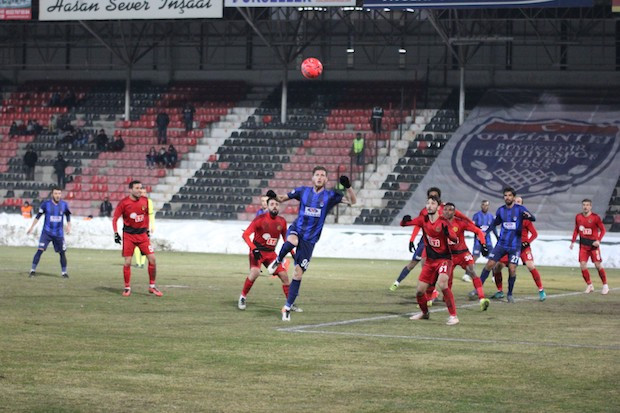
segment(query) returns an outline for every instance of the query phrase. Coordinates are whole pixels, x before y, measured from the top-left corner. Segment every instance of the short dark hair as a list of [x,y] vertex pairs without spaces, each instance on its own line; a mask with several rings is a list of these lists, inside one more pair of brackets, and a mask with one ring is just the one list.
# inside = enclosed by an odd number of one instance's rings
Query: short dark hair
[[592,204],[592,200],[587,198],[586,198],[582,200],[582,203],[586,202],[590,202],[588,203]]
[[481,204],[488,203],[489,203],[489,200],[483,199],[481,202]]
[[428,196],[427,200],[433,200],[439,204],[440,204],[440,201],[438,197],[434,196]]
[[62,189],[58,186],[53,186],[52,188],[52,192],[58,190],[58,191],[62,191]]
[[505,187],[503,190],[502,194],[506,194],[504,193],[508,192],[512,193],[513,196],[516,196],[517,194],[513,187]]
[[137,184],[141,184],[141,181],[137,180],[133,180],[129,182],[128,187],[128,188],[133,189],[134,185]]
[[325,167],[321,166],[315,166],[312,171],[313,176],[317,171],[321,170],[325,172],[327,175],[327,169]]
[[438,195],[439,200],[441,197],[441,190],[437,187],[430,187],[427,191],[427,196],[430,196],[431,191],[432,192],[436,192]]
[[451,203],[452,202],[448,202],[444,204],[444,208],[447,207],[452,207],[456,209],[455,204]]

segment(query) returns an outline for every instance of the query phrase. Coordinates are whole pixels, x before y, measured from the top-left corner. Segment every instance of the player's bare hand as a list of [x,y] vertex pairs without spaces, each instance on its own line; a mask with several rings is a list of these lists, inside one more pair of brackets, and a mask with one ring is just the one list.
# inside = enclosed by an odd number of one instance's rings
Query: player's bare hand
[[27,235],[30,235],[32,232],[32,228],[31,228],[27,230]]
[[600,246],[600,242],[601,241],[598,240],[594,241],[592,245],[595,247],[599,247]]
[[569,247],[569,249],[571,249],[572,250],[574,246],[574,243],[571,243]]

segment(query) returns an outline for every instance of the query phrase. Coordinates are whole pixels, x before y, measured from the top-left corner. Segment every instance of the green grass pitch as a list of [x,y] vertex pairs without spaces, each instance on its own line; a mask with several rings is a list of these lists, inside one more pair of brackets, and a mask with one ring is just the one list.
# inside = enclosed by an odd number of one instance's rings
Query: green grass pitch
[[[611,412],[620,410],[620,270],[607,269],[611,293],[602,297],[597,271],[590,270],[597,292],[588,295],[576,262],[574,268],[540,267],[548,299],[540,303],[531,276],[524,267],[519,268],[514,303],[494,302],[486,313],[465,298],[472,285],[461,281],[462,269],[455,273],[454,289],[461,323],[451,328],[444,324],[447,317],[443,304],[435,305],[429,321],[410,321],[407,314],[415,311],[414,287],[420,269],[416,268],[395,293],[387,290],[409,257],[405,252],[403,261],[314,259],[303,281],[298,302],[304,313],[293,313],[291,323],[281,322],[279,310],[285,301],[279,279],[261,275],[248,297],[248,309],[237,310],[237,301],[247,272],[248,256],[157,252],[159,288],[166,294],[161,299],[148,294],[146,269],[132,268],[132,297],[122,298],[122,260],[118,251],[69,250],[69,280],[61,279],[57,255],[50,249],[43,256],[34,280],[27,277],[35,248],[1,247],[0,258],[0,411],[23,412],[196,412]],[[486,293],[495,292],[489,279]]]

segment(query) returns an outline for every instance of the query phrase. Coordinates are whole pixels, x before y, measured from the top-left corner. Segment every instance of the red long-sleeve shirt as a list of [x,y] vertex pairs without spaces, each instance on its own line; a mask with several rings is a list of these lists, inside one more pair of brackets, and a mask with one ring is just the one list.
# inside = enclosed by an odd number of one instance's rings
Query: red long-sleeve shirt
[[[262,251],[274,251],[280,236],[284,239],[286,239],[287,224],[285,219],[279,216],[273,217],[267,212],[267,213],[257,216],[250,224],[247,229],[243,232],[242,237],[251,250],[257,248]],[[253,240],[249,239],[251,234],[255,234]]]
[[590,247],[594,241],[601,241],[606,232],[605,228],[599,215],[591,212],[588,216],[583,215],[583,213],[576,214],[575,222],[575,226],[572,238],[572,242],[575,242],[578,233],[580,237],[580,245]]
[[136,200],[132,199],[129,195],[120,201],[119,202],[114,212],[112,223],[114,232],[118,232],[117,227],[117,221],[122,215],[124,226],[138,230],[144,229],[144,233],[149,227],[148,200],[146,197],[141,197]]

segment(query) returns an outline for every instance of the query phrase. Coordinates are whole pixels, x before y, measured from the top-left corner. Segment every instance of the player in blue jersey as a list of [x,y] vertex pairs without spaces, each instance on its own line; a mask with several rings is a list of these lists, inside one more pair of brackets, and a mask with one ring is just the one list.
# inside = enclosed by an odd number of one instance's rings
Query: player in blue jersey
[[501,225],[500,235],[497,243],[488,256],[488,261],[480,276],[482,283],[484,282],[495,265],[503,256],[508,255],[509,269],[509,288],[507,298],[508,302],[513,303],[514,299],[512,294],[516,278],[516,268],[520,257],[522,245],[522,236],[523,220],[535,221],[535,217],[524,206],[515,203],[516,191],[512,188],[508,187],[503,190],[503,196],[505,204],[497,210],[495,219],[487,231],[487,234],[498,225]]
[[[491,232],[487,233],[489,227],[497,240],[500,238],[495,227],[491,227],[495,218],[492,213],[488,212],[490,204],[488,200],[483,200],[481,203],[481,210],[474,214],[472,220],[476,226],[486,233],[486,244],[490,251],[493,247],[491,240]],[[475,262],[481,256],[481,245],[478,239],[474,237],[474,243],[472,253]]]
[[66,216],[67,226],[66,231],[68,235],[71,231],[70,212],[68,204],[61,198],[62,193],[60,187],[55,187],[52,191],[52,198],[47,200],[42,203],[36,216],[30,228],[28,229],[27,234],[30,234],[38,222],[41,216],[45,214],[44,226],[40,238],[37,251],[34,256],[31,269],[29,276],[33,278],[36,274],[36,268],[39,262],[41,256],[46,249],[50,242],[53,242],[54,250],[60,255],[61,273],[63,278],[69,278],[67,271],[66,246],[64,238],[63,221]]
[[298,217],[288,228],[286,241],[282,246],[278,256],[268,267],[268,273],[273,274],[286,255],[295,248],[295,268],[286,303],[281,311],[283,321],[290,321],[290,311],[298,294],[303,274],[308,268],[314,247],[320,237],[326,217],[330,210],[344,199],[348,204],[352,205],[356,203],[356,196],[353,191],[348,177],[341,176],[339,181],[346,191],[346,195],[335,191],[326,189],[325,186],[328,180],[326,168],[317,165],[313,170],[312,180],[313,186],[307,186],[297,187],[285,195],[277,195],[271,189],[267,193],[268,198],[276,198],[280,203],[294,198],[300,202]]

